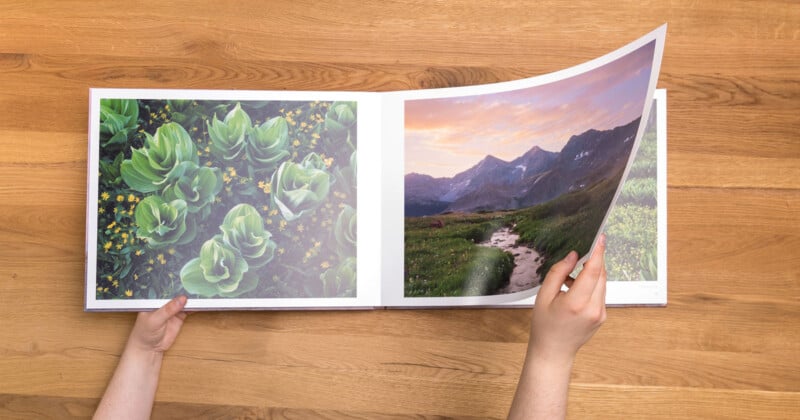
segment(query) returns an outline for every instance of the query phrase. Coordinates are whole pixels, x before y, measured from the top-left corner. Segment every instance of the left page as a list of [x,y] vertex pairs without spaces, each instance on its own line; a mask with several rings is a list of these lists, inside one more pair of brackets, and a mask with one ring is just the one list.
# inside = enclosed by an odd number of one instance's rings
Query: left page
[[90,101],[86,256],[86,310],[133,310],[157,308],[176,295],[189,295],[188,309],[365,308],[379,305],[380,248],[371,244],[380,243],[380,98],[375,94],[355,92],[303,92],[91,89]]

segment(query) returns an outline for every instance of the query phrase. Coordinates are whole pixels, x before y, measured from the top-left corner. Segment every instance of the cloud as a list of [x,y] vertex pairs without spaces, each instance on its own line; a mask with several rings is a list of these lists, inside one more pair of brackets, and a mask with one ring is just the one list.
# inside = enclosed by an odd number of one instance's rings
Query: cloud
[[415,100],[405,101],[405,128],[406,172],[420,172],[435,176],[451,176],[472,166],[489,153],[506,160],[512,160],[535,146],[552,151],[560,151],[571,136],[593,129],[603,130],[626,124],[640,116],[648,86],[655,44],[651,43],[596,69],[548,84],[512,91],[462,97]]

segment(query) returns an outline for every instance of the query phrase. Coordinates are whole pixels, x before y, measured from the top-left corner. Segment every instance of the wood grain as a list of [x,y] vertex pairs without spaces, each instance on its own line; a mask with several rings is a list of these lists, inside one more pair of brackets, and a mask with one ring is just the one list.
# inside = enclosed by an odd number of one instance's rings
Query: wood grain
[[[562,69],[604,54],[667,22],[669,27],[659,87],[668,88],[668,133],[669,305],[665,308],[610,308],[608,322],[580,353],[574,367],[569,410],[570,418],[709,418],[790,419],[800,412],[800,158],[800,7],[795,1],[619,1],[451,1],[331,2],[293,1],[255,2],[70,2],[5,1],[0,8],[0,282],[0,418],[86,418],[91,415],[116,364],[134,318],[133,314],[84,314],[83,295],[88,94],[89,87],[345,90],[378,91],[459,86],[510,80]],[[165,360],[153,418],[373,419],[503,418],[513,395],[528,338],[529,309],[446,309],[319,312],[226,312],[193,314]]]

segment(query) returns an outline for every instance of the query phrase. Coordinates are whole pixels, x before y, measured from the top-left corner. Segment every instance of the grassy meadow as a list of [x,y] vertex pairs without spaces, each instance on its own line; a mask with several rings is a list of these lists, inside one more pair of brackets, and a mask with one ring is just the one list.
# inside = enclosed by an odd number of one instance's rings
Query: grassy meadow
[[562,258],[571,250],[576,250],[582,255],[587,253],[614,193],[616,182],[602,181],[581,191],[565,194],[546,203],[519,210],[468,214],[455,213],[423,217],[405,218],[405,297],[434,297],[490,295],[508,283],[514,267],[513,255],[495,248],[483,247],[477,245],[489,239],[493,233],[503,227],[514,227],[513,231],[521,236],[518,243],[536,249],[543,258],[540,274],[544,275],[556,261]]

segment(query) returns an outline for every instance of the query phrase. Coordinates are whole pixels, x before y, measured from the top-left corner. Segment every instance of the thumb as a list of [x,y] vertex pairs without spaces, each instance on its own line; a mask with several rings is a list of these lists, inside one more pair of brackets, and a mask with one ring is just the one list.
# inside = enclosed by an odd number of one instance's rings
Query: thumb
[[164,324],[171,318],[180,313],[184,308],[187,302],[187,296],[181,295],[172,299],[156,311],[153,315],[153,321],[158,325]]

